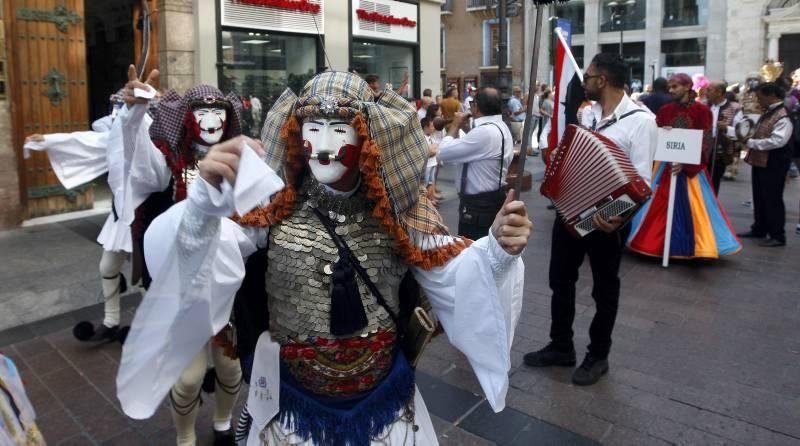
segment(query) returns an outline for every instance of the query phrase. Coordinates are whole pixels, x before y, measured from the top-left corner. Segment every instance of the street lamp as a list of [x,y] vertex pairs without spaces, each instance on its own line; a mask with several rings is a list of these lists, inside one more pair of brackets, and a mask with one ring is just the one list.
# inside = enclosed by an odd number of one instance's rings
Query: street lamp
[[606,4],[610,8],[612,24],[615,22],[619,25],[620,36],[619,51],[620,57],[624,59],[623,50],[623,41],[624,21],[628,12],[632,12],[636,4],[636,0],[628,0],[624,1],[611,1]]

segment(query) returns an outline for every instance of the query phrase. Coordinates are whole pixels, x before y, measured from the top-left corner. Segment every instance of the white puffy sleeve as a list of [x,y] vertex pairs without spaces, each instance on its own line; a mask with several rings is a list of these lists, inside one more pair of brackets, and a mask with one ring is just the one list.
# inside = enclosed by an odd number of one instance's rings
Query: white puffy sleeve
[[48,134],[43,135],[44,141],[26,143],[23,148],[23,156],[27,159],[30,155],[30,151],[46,151],[54,172],[62,185],[68,190],[88,182],[107,172],[106,146],[107,147],[108,132],[82,131],[81,132]]
[[122,121],[122,129],[125,171],[127,175],[125,179],[126,186],[130,191],[126,191],[130,196],[130,203],[126,203],[125,214],[132,212],[148,195],[165,190],[168,186],[171,179],[171,173],[164,156],[159,149],[155,146],[150,138],[149,129],[152,120],[147,114],[147,105],[137,103],[122,113],[119,117]]
[[234,207],[233,190],[227,185],[219,192],[199,177],[189,188],[188,199],[175,205],[153,221],[145,235],[144,253],[148,266],[153,273],[154,280],[138,309],[125,344],[117,378],[118,396],[125,413],[135,419],[149,418],[192,359],[205,343],[228,323],[235,295],[244,277],[246,258],[266,241],[267,231],[263,229],[243,228],[224,216],[231,215]]
[[524,281],[524,264],[520,257],[507,254],[498,243],[490,231],[489,235],[478,240],[444,266],[427,271],[417,267],[413,268],[415,278],[425,291],[435,313],[442,325],[450,343],[466,355],[493,410],[499,413],[505,406],[505,399],[509,383],[508,373],[511,367],[510,352],[516,326],[521,311]]

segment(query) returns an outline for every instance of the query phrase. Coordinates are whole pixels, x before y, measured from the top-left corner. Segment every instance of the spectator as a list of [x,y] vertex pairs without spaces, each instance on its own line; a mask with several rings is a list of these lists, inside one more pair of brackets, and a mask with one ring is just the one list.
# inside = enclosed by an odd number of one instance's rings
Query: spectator
[[460,137],[459,129],[470,115],[459,112],[455,113],[447,135],[439,146],[439,160],[461,164],[461,168],[456,183],[460,198],[458,234],[475,240],[487,235],[495,216],[505,200],[505,187],[508,168],[514,155],[510,131],[502,119],[502,104],[499,93],[496,89],[483,87],[479,90],[475,98],[472,115],[475,120],[475,126],[466,136]]
[[443,116],[446,120],[451,121],[454,117],[455,113],[461,111],[461,104],[458,98],[458,89],[454,87],[450,87],[447,91],[444,98],[441,103],[441,107]]
[[368,74],[364,79],[365,81],[372,90],[375,97],[379,96],[381,92],[380,79],[379,75],[373,74]]
[[522,90],[518,85],[512,88],[512,95],[508,102],[508,108],[510,115],[510,128],[514,144],[516,144],[520,142],[522,138],[522,129],[526,113],[525,106],[523,105],[521,100],[522,96]]
[[653,92],[643,96],[641,100],[655,115],[662,106],[671,102],[672,98],[668,91],[668,81],[663,77],[658,77],[653,84]]

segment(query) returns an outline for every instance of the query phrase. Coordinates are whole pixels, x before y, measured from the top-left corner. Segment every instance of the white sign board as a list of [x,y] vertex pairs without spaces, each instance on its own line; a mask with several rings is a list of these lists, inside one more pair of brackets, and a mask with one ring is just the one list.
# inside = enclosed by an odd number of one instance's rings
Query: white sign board
[[659,128],[657,144],[655,155],[655,160],[659,161],[680,163],[683,164],[701,164],[703,131],[699,130],[670,128]]
[[417,43],[418,21],[417,9],[419,5],[391,0],[352,0],[352,33],[354,37],[382,39],[413,43]]

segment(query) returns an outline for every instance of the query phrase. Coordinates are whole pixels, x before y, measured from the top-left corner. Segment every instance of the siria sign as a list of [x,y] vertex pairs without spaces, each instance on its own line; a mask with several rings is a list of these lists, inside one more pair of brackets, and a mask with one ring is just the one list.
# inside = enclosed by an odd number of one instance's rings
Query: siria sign
[[250,5],[276,8],[290,10],[313,13],[318,13],[321,8],[319,4],[312,3],[308,0],[233,0],[237,3]]
[[367,11],[363,9],[357,9],[356,14],[360,20],[370,21],[380,23],[391,25],[397,25],[414,28],[418,22],[408,19],[407,17],[399,18],[392,15],[386,15],[375,12]]

